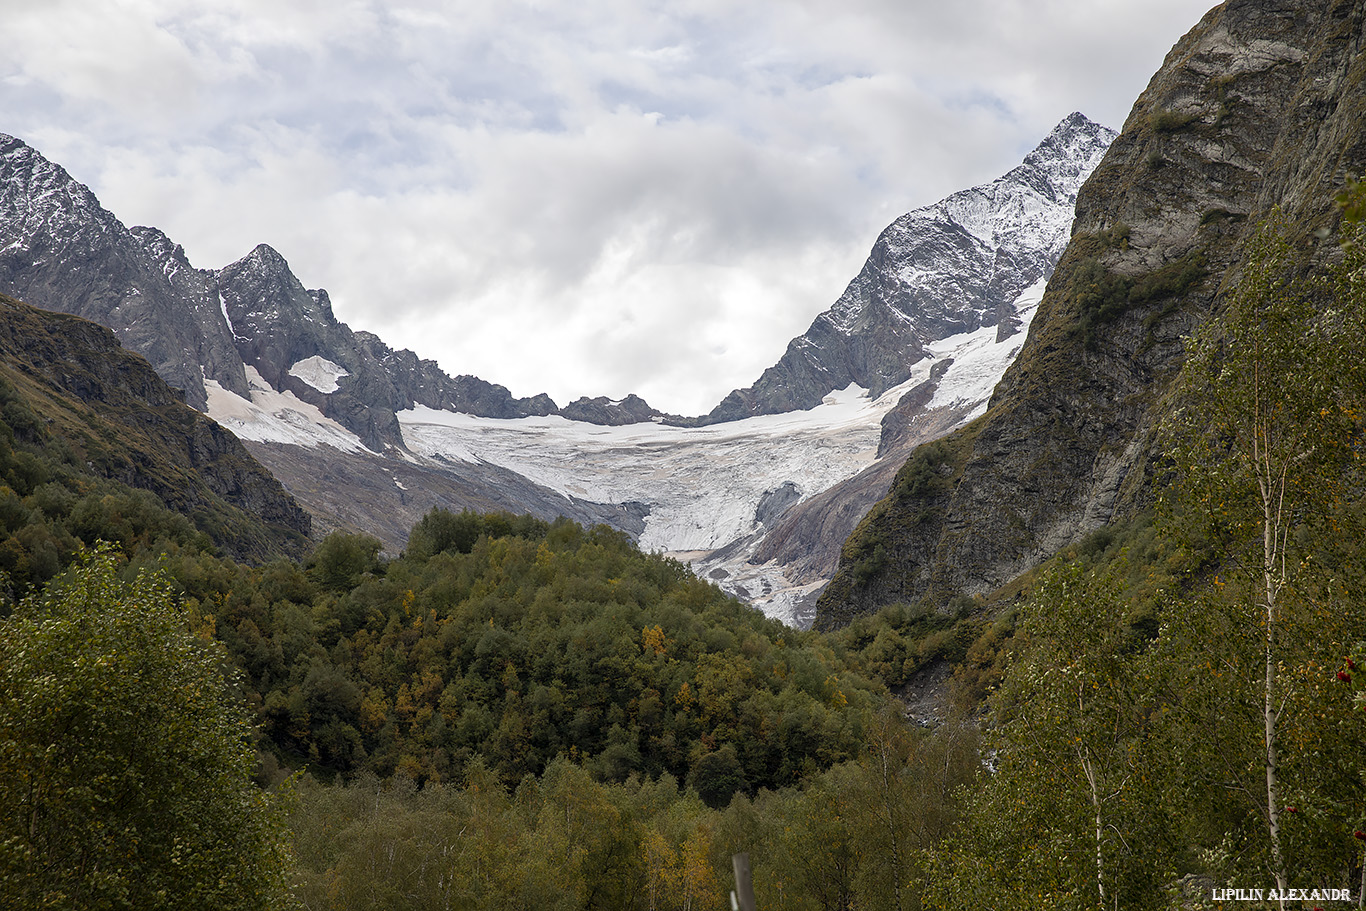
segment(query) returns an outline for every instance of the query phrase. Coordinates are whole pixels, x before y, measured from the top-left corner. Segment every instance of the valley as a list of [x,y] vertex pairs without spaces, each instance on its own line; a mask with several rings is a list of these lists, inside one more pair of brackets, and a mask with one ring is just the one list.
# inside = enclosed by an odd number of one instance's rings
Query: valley
[[768,370],[703,416],[664,415],[634,396],[557,402],[442,369],[347,324],[264,243],[224,269],[201,269],[155,228],[126,228],[83,186],[18,138],[0,138],[0,783],[0,841],[0,881],[27,906],[195,906],[376,908],[680,911],[726,907],[735,854],[747,854],[760,907],[812,911],[977,911],[980,907],[1189,911],[1227,900],[1247,883],[1342,899],[1366,884],[1366,499],[1366,180],[1366,0],[1224,0],[1174,46],[1117,134],[1073,113],[1002,178],[900,215],[876,238],[864,267]]

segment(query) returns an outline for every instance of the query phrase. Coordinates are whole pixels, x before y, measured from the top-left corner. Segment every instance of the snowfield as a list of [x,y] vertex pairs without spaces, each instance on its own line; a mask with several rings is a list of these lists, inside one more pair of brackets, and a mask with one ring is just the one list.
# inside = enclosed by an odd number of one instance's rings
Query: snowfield
[[[668,552],[713,551],[761,529],[755,515],[762,496],[791,481],[805,500],[870,466],[878,448],[882,419],[906,391],[928,379],[931,367],[946,356],[954,358],[928,407],[970,404],[973,417],[983,412],[996,381],[1024,342],[1023,331],[998,344],[994,326],[942,340],[931,347],[933,356],[916,364],[910,380],[874,399],[855,385],[827,396],[822,404],[812,409],[693,428],[647,423],[610,427],[568,420],[558,416],[498,420],[418,406],[398,413],[406,447],[415,455],[436,459],[491,463],[514,471],[547,488],[587,500],[610,503],[640,502],[651,506],[639,544],[644,549]],[[1041,281],[1022,294],[1017,304],[1025,328],[1036,309],[1045,283]]]
[[325,358],[316,355],[297,362],[289,368],[289,374],[298,378],[320,392],[327,394],[334,392],[339,388],[339,380],[351,375],[344,368]]
[[953,336],[927,346],[935,358],[953,357],[954,363],[939,385],[933,398],[926,406],[926,410],[969,403],[975,406],[969,420],[985,412],[991,393],[1024,344],[1029,327],[1041,301],[1048,279],[1041,279],[1022,291],[1013,303],[1021,325],[1017,332],[1001,342],[996,342],[997,326],[983,327],[974,332]]
[[[826,397],[823,404],[808,411],[758,417],[700,428],[682,428],[653,423],[609,427],[567,420],[558,416],[498,420],[419,407],[399,413],[405,444],[415,455],[494,463],[561,493],[599,502],[641,502],[651,506],[639,544],[643,549],[662,551],[710,551],[756,531],[755,512],[763,495],[791,480],[805,498],[826,488],[870,465],[878,443],[881,418],[914,381],[874,401],[855,385]],[[926,362],[918,381],[929,376]]]

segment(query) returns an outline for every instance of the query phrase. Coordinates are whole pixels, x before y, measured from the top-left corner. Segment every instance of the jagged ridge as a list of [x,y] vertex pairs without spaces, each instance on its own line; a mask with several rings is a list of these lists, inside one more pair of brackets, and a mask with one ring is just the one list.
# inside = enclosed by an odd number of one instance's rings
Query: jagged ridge
[[[279,253],[263,243],[237,262],[217,270],[195,269],[181,247],[155,227],[125,227],[85,186],[18,139],[0,133],[0,291],[45,309],[78,315],[112,328],[127,347],[144,355],[163,378],[183,392],[186,402],[202,411],[207,403],[206,379],[246,399],[251,395],[246,368],[255,369],[276,391],[289,391],[345,426],[373,450],[402,444],[395,413],[418,404],[490,417],[510,418],[561,413],[548,395],[517,399],[504,387],[468,375],[452,377],[410,351],[391,349],[373,334],[355,332],[334,317],[326,291],[305,289]],[[570,408],[574,419],[611,424],[653,419],[661,414],[633,396],[622,402],[583,399]],[[316,356],[340,366],[347,376],[327,394],[289,373],[294,364]]]

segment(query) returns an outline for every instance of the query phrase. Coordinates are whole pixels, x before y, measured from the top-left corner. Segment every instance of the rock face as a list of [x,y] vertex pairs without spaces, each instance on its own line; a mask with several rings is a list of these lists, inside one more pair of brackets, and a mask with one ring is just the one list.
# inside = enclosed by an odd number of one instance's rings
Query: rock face
[[1336,246],[1315,233],[1335,223],[1334,195],[1346,174],[1366,169],[1366,106],[1362,0],[1231,0],[1213,10],[1175,46],[1136,104],[1109,152],[1078,195],[1072,238],[1057,267],[1020,355],[997,386],[986,416],[948,439],[932,457],[914,458],[902,469],[891,493],[872,510],[844,547],[838,573],[819,602],[816,626],[829,629],[892,601],[927,602],[940,607],[956,594],[988,594],[1097,527],[1132,515],[1150,503],[1158,426],[1172,405],[1170,388],[1183,360],[1183,338],[1217,310],[1256,223],[1278,205],[1289,217],[1306,257],[1327,258]]
[[595,398],[583,397],[569,404],[558,412],[567,419],[612,426],[620,426],[648,421],[663,417],[662,413],[654,409],[638,396],[632,394],[619,401],[614,401],[604,396]]
[[0,295],[0,369],[33,401],[35,408],[61,433],[90,472],[155,494],[169,507],[204,524],[204,528],[226,551],[242,559],[264,559],[282,552],[299,553],[311,529],[309,517],[232,434],[182,402],[178,392],[167,385],[142,358],[123,349],[109,329],[83,319],[44,311]]
[[[205,378],[214,380],[237,394],[246,395],[248,387],[243,362],[230,327],[225,320],[222,303],[213,274],[194,269],[182,248],[158,229],[138,226],[131,229],[131,234],[141,246],[153,265],[159,267],[166,281],[193,315],[200,343],[196,350],[198,362]],[[204,390],[203,383],[192,383],[187,390],[187,397],[196,404]],[[116,223],[109,226],[112,233],[118,233],[120,225]]]
[[[292,393],[356,434],[373,451],[403,444],[395,412],[421,404],[436,408],[451,408],[490,417],[519,417],[556,410],[546,396],[531,400],[515,400],[506,389],[466,375],[453,379],[441,371],[434,362],[420,359],[410,351],[394,351],[370,333],[356,333],[335,318],[326,290],[306,290],[279,253],[264,243],[240,260],[218,271],[200,273],[219,299],[221,314],[243,363],[252,368],[276,391]],[[332,381],[324,385],[310,381],[308,372],[294,369],[310,358],[328,364]],[[148,253],[155,256],[159,248],[148,247]]]
[[1015,169],[991,183],[956,193],[936,204],[906,213],[880,235],[863,269],[831,308],[817,317],[805,334],[793,340],[782,358],[747,389],[733,391],[704,419],[710,423],[815,407],[828,393],[855,383],[877,396],[907,380],[912,366],[927,355],[926,344],[986,326],[998,326],[1003,339],[1019,325],[1012,305],[1024,289],[1050,274],[1067,241],[1077,192],[1116,134],[1076,112],[1062,121]]

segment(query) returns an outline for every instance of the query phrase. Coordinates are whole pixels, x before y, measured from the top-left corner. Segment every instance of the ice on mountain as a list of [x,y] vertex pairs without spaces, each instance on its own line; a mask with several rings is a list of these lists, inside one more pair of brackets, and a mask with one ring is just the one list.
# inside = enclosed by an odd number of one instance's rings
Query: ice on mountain
[[1041,300],[1047,284],[1047,279],[1040,279],[1021,293],[1014,303],[1021,330],[998,343],[996,327],[986,327],[932,344],[929,348],[935,359],[953,357],[953,364],[940,381],[933,397],[925,408],[930,409],[967,404],[975,406],[974,415],[984,411],[995,386],[1023,345],[1029,326]]

